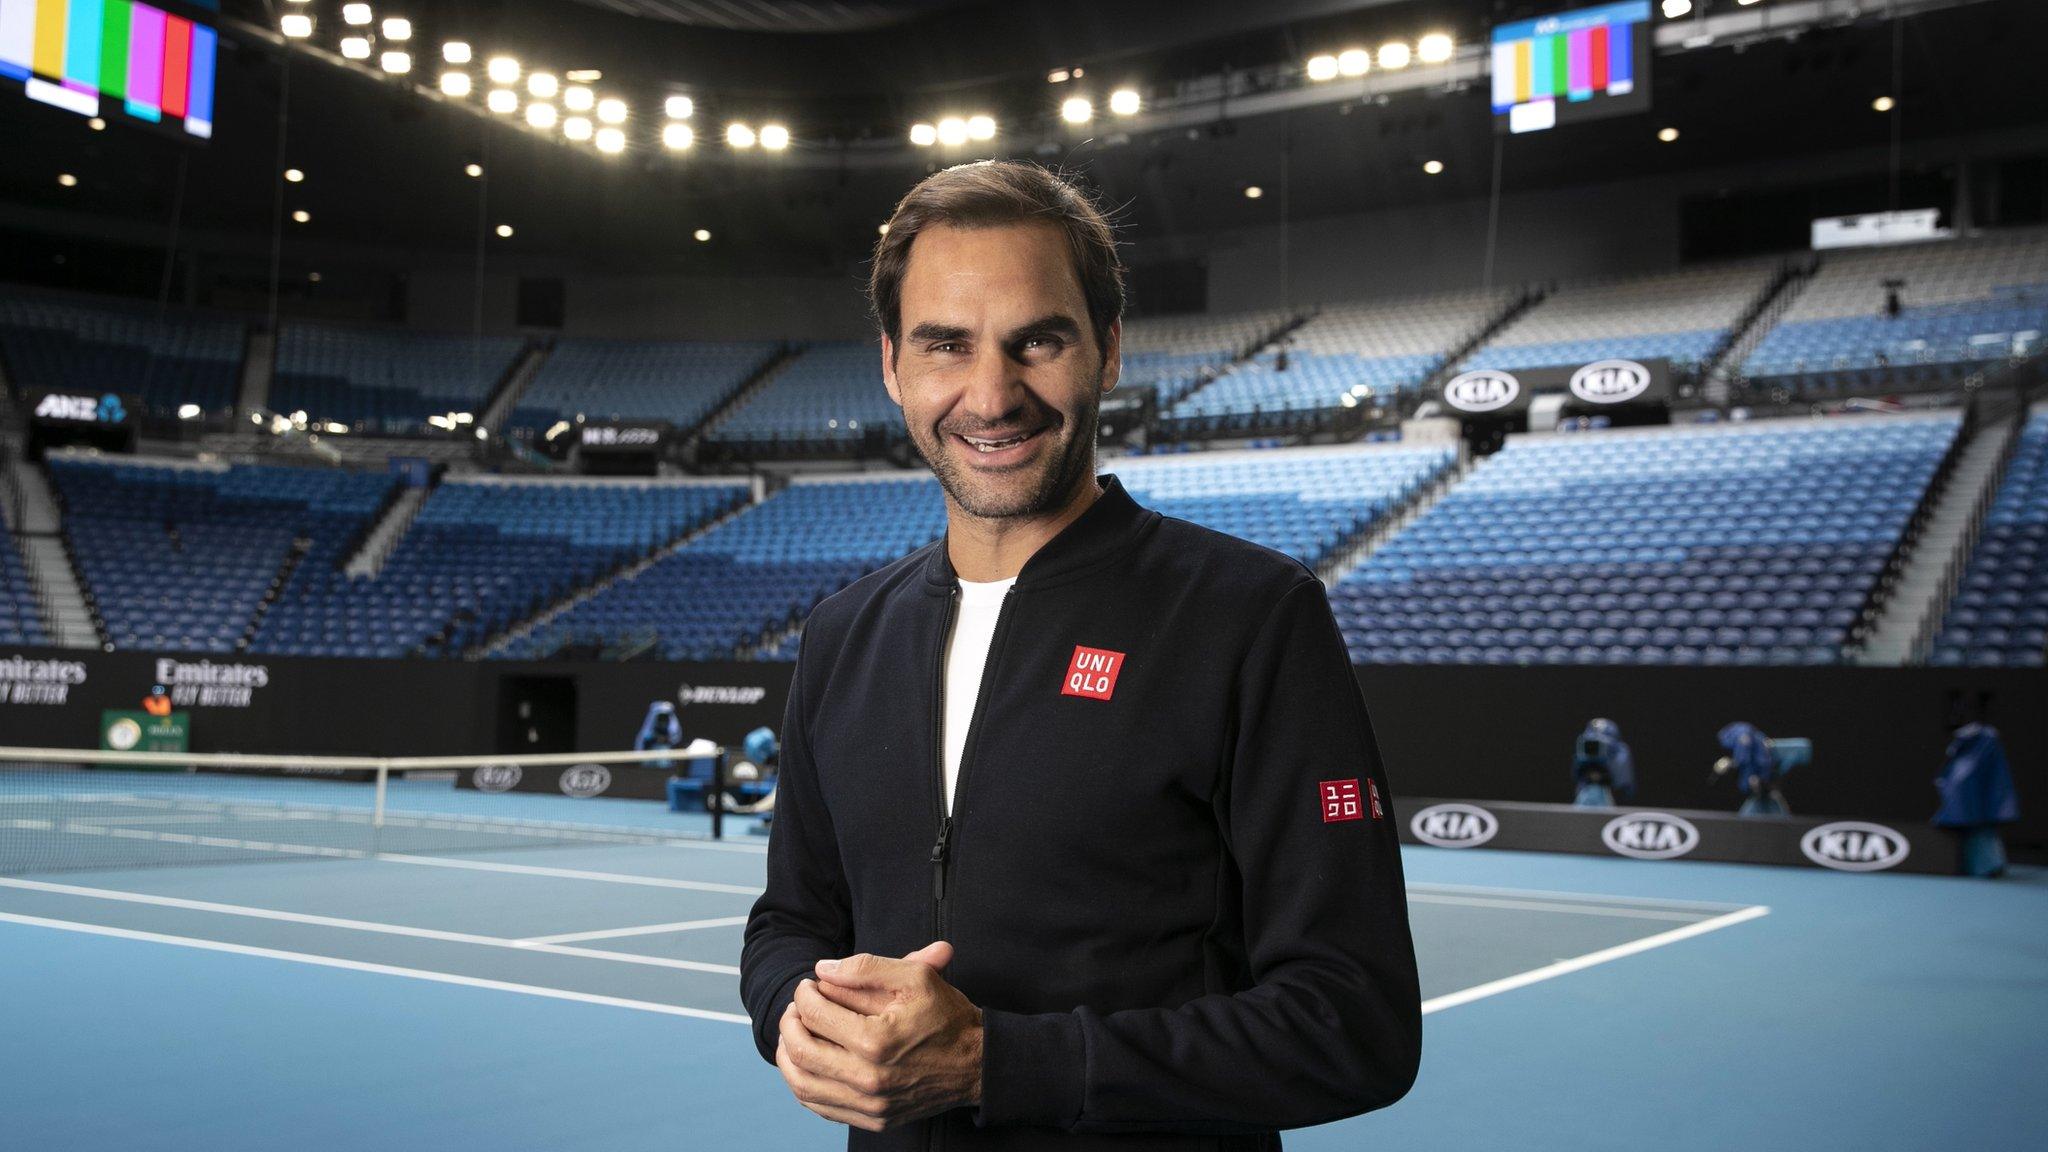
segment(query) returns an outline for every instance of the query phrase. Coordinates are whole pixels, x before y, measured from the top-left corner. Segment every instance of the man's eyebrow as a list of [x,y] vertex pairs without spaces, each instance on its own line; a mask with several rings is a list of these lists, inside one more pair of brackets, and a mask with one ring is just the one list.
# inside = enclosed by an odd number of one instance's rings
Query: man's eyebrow
[[1032,337],[1049,336],[1058,336],[1073,340],[1078,340],[1081,330],[1077,320],[1063,313],[1051,313],[1033,320],[1011,331],[1006,338],[1006,343],[1013,344]]
[[913,328],[908,338],[910,342],[922,343],[952,340],[965,340],[970,334],[969,329],[963,326],[942,324],[934,322],[923,322]]

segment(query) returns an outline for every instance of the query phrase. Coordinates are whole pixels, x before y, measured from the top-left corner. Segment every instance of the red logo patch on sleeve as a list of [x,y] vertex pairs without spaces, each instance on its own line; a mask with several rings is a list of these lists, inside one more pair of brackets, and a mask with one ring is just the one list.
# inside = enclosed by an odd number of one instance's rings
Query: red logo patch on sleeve
[[1062,685],[1062,695],[1083,697],[1107,701],[1111,699],[1117,679],[1125,659],[1124,653],[1077,645]]
[[[1321,781],[1319,787],[1322,816],[1324,823],[1358,820],[1363,819],[1365,814],[1361,801],[1359,781],[1355,779]],[[1373,814],[1377,819],[1379,811],[1376,788],[1373,792]]]

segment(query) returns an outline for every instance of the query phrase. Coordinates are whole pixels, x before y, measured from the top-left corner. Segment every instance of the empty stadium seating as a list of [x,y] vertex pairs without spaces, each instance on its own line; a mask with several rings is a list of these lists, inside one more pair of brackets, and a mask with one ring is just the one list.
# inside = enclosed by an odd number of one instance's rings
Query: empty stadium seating
[[1292,319],[1291,314],[1279,309],[1241,313],[1128,318],[1122,331],[1120,388],[1153,390],[1162,411],[1221,371],[1234,360],[1256,349]]
[[314,421],[338,421],[364,433],[407,434],[423,430],[427,416],[455,412],[478,414],[519,353],[523,342],[517,337],[473,337],[294,323],[285,325],[279,337],[269,407],[280,414],[304,410]]
[[333,565],[302,565],[265,618],[252,649],[312,655],[372,656],[457,655],[550,601],[599,578],[744,501],[748,490],[742,481],[701,484],[585,481],[520,481],[480,477],[446,481],[431,494],[395,550],[374,577],[351,577]]
[[2037,407],[2028,418],[1939,633],[1931,659],[1935,663],[2042,667],[2048,646],[2048,526],[2048,407]]
[[330,555],[364,528],[394,482],[386,475],[259,465],[119,464],[74,457],[52,457],[48,469],[64,508],[64,531],[84,587],[116,648],[151,648],[205,652],[235,651],[299,539]]
[[860,341],[810,345],[777,369],[767,382],[723,417],[710,432],[710,439],[731,445],[780,446],[790,449],[855,446],[874,433],[891,437],[900,435],[901,419],[882,382],[878,345]]
[[[2027,232],[1825,256],[1816,274],[1744,361],[1743,374],[1751,379],[1792,379],[1806,392],[1865,382],[1880,371],[1888,384],[1924,379],[1939,383],[1955,379],[1971,366],[2039,350],[2048,322],[2048,232]],[[1888,294],[1896,293],[1898,314],[1888,314]]]
[[38,607],[37,598],[13,535],[0,531],[0,644],[46,644],[49,640]]
[[1735,335],[1735,326],[1768,289],[1779,271],[1776,264],[1754,262],[1560,287],[1509,323],[1459,366],[1464,370],[1484,368],[1507,370],[1579,365],[1607,358],[1668,359],[1678,372],[1696,371]]
[[516,405],[511,427],[539,433],[558,421],[582,415],[592,419],[660,419],[681,430],[697,425],[780,350],[771,342],[628,341],[563,339],[556,344]]
[[194,403],[210,414],[233,409],[245,340],[244,327],[236,321],[176,311],[160,320],[154,308],[110,302],[84,302],[59,297],[0,293],[0,360],[13,387],[22,392],[43,388],[118,392],[141,397],[149,412],[174,417],[181,406]]
[[1887,565],[1958,433],[1959,417],[1948,415],[1516,437],[1338,583],[1332,597],[1355,660],[1376,663],[1515,663],[1825,664],[1842,660]]

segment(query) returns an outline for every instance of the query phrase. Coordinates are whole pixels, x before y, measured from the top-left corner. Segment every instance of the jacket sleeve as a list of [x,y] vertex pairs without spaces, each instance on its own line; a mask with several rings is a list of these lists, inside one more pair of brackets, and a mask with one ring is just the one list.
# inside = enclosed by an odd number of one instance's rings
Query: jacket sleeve
[[757,1047],[764,1059],[774,1062],[779,1021],[800,980],[812,972],[817,959],[849,955],[853,936],[850,903],[841,868],[835,832],[820,792],[809,736],[809,718],[804,701],[805,656],[810,650],[808,634],[794,670],[783,725],[783,734],[768,855],[766,889],[753,906],[745,929],[741,968],[741,992],[752,1023]]
[[[1272,610],[1242,664],[1218,814],[1240,886],[1250,986],[1234,993],[1210,993],[1175,1008],[1025,1014],[984,1009],[983,1097],[974,1116],[978,1125],[1030,1124],[1088,1133],[1152,1131],[1221,1135],[1319,1124],[1390,1104],[1412,1086],[1420,1056],[1420,998],[1393,816],[1368,716],[1322,585],[1311,578],[1292,587]],[[1340,797],[1325,820],[1324,782]]]

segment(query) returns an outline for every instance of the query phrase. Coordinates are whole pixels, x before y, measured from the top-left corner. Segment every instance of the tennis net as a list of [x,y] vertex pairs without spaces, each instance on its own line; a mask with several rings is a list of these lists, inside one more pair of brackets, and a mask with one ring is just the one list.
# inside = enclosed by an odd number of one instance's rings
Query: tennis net
[[[700,841],[721,835],[722,820],[703,809],[673,813],[662,799],[574,798],[578,793],[634,791],[661,796],[678,750],[474,757],[356,757],[124,752],[0,747],[0,875],[218,864],[250,861],[498,851],[509,849]],[[543,785],[548,791],[519,790],[521,782]],[[612,787],[632,778],[638,787]]]

